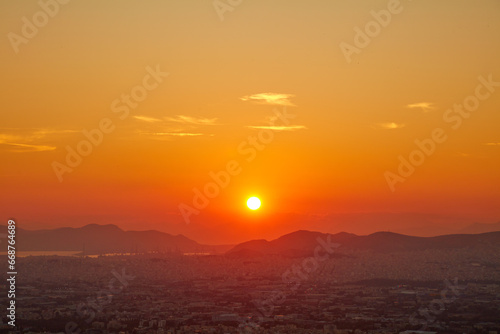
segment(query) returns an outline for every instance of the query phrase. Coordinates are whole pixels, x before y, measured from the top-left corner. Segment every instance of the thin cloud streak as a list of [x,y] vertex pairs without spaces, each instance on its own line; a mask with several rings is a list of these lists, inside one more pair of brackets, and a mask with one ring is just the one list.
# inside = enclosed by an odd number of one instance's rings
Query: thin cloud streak
[[458,151],[456,152],[455,153],[456,156],[465,157],[463,158],[467,157],[470,157],[471,155],[471,154]]
[[419,108],[424,112],[428,112],[437,108],[434,105],[434,103],[428,102],[420,102],[418,103],[409,104],[408,103],[407,108],[415,109],[413,108]]
[[293,94],[275,93],[261,93],[257,94],[249,95],[239,98],[243,101],[250,101],[255,102],[261,104],[275,105],[290,106],[296,106],[289,99],[295,96]]
[[152,140],[165,140],[166,138],[179,137],[189,137],[212,136],[214,135],[197,132],[191,132],[193,130],[203,126],[217,125],[217,118],[212,118],[196,117],[184,115],[177,115],[173,117],[163,117],[162,119],[142,115],[134,116],[135,119],[152,125],[147,126],[147,131],[138,131],[139,134],[147,136]]
[[153,133],[153,135],[162,136],[202,136],[205,134],[199,133]]
[[195,117],[183,115],[178,115],[174,117],[165,117],[164,119],[167,121],[181,123],[185,124],[202,125],[217,125],[217,118],[210,118],[212,119],[201,117]]
[[[0,133],[0,143],[3,141],[7,141],[18,140],[26,142],[34,141],[40,139],[44,138],[48,136],[55,135],[71,133],[76,133],[81,132],[76,130],[62,130],[39,128],[41,129],[33,129],[11,128],[0,128],[0,130],[8,130],[3,133]],[[13,134],[5,133],[8,132],[16,132]]]
[[140,115],[136,115],[138,116],[133,116],[135,119],[146,122],[151,123],[157,122],[161,122],[161,119],[159,119],[151,117]]
[[206,136],[213,136],[213,134],[209,134],[192,132],[187,132],[180,130],[178,131],[170,131],[152,132],[144,131],[136,132],[140,135],[144,136],[148,136],[152,139],[156,138],[157,140],[161,137],[185,137]]
[[7,128],[0,128],[2,130],[9,132],[16,132],[14,133],[0,133],[0,144],[4,146],[6,151],[13,153],[17,153],[38,152],[55,150],[58,147],[44,144],[37,144],[40,140],[47,141],[55,140],[54,136],[63,134],[80,132],[75,130],[62,130],[41,128],[37,129]]
[[307,127],[302,125],[293,125],[291,126],[247,126],[248,128],[257,129],[267,129],[275,131],[294,131],[298,130],[307,129]]
[[380,123],[376,124],[376,127],[384,129],[397,129],[405,127],[405,124],[392,122],[387,122],[389,123]]
[[51,151],[56,149],[56,147],[54,146],[42,145],[34,145],[15,143],[0,143],[3,145],[13,146],[15,147],[7,150],[11,152],[21,153],[30,152],[34,152]]

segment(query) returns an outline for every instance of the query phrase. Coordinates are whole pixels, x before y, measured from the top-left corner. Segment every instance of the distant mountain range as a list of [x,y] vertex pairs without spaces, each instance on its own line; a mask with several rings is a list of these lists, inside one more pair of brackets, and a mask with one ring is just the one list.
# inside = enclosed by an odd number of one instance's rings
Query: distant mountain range
[[371,234],[367,236],[359,236],[347,233],[329,234],[307,231],[298,231],[283,236],[277,239],[271,241],[261,240],[255,240],[242,243],[236,246],[227,252],[228,255],[235,257],[261,256],[279,254],[287,256],[312,256],[315,248],[319,244],[318,238],[326,241],[328,239],[332,243],[339,244],[338,250],[338,254],[342,254],[342,250],[353,250],[377,252],[392,252],[417,251],[440,249],[447,249],[483,247],[489,245],[495,246],[500,245],[500,232],[491,232],[479,234],[461,234],[447,235],[432,237],[417,237],[388,232],[379,232]]
[[[95,254],[149,252],[153,251],[164,252],[197,253],[225,254],[231,257],[251,257],[273,255],[280,255],[290,257],[300,257],[312,255],[315,248],[319,243],[318,238],[339,244],[337,256],[341,256],[343,250],[353,250],[377,252],[390,252],[419,251],[435,249],[446,249],[483,247],[489,245],[500,245],[500,232],[492,232],[477,234],[456,234],[431,237],[417,237],[388,232],[379,232],[364,236],[360,236],[344,232],[333,234],[301,230],[287,234],[274,240],[252,240],[234,246],[228,245],[211,246],[200,244],[182,235],[174,235],[157,231],[125,231],[114,225],[102,225],[92,224],[77,228],[68,227],[49,230],[25,230],[17,227],[16,240],[17,251],[79,251],[88,255]],[[0,233],[6,234],[7,230],[6,226],[0,226]],[[472,226],[470,231],[481,230],[482,226]]]
[[[232,246],[210,246],[200,244],[182,235],[174,235],[153,230],[147,231],[124,231],[115,225],[104,225],[91,224],[78,228],[67,227],[49,230],[25,230],[18,227],[16,230],[16,245],[18,251],[80,251],[90,255],[94,254],[148,252],[154,251],[167,252],[199,252],[222,253],[228,250]],[[6,226],[0,226],[0,232],[5,234],[7,230]]]

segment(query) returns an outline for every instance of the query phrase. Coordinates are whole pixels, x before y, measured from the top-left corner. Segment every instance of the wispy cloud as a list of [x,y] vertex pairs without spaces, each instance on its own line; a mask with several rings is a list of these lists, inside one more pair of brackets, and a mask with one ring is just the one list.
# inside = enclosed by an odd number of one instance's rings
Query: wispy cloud
[[374,125],[378,128],[387,129],[397,129],[405,127],[405,124],[392,122],[387,122],[389,123],[379,123]]
[[140,131],[142,132],[138,132],[141,136],[145,136],[147,138],[151,140],[172,140],[177,137],[200,137],[204,136],[209,137],[215,136],[212,134],[208,134],[196,132],[176,131],[172,131],[154,132]]
[[18,141],[23,139],[23,137],[18,135],[14,135],[2,133],[0,133],[0,143],[5,143],[14,141]]
[[294,131],[298,130],[307,129],[307,127],[302,125],[279,126],[274,126],[270,125],[268,126],[247,126],[248,128],[257,129],[269,129],[275,131]]
[[471,155],[471,154],[458,151],[456,151],[455,154],[457,156],[467,158],[465,157],[470,157]]
[[262,104],[276,105],[289,106],[295,106],[289,99],[295,96],[293,94],[273,93],[258,93],[260,94],[249,95],[239,98],[244,101],[250,101]]
[[422,110],[420,111],[427,112],[436,109],[436,108],[434,105],[434,103],[426,102],[421,102],[417,103],[408,104],[407,107],[408,108],[418,108]]
[[211,118],[197,117],[182,115],[178,115],[174,117],[165,117],[164,119],[167,121],[181,123],[185,124],[200,125],[216,125],[217,119],[218,118]]
[[43,128],[33,129],[11,128],[0,128],[0,145],[5,151],[19,153],[49,151],[55,150],[56,146],[47,144],[47,142],[54,141],[58,135],[79,132],[75,130],[69,130],[49,129]]
[[182,115],[178,115],[170,117],[157,118],[143,115],[134,116],[135,119],[144,123],[138,130],[137,133],[144,136],[152,140],[167,140],[174,137],[188,137],[209,136],[213,136],[213,134],[206,134],[199,130],[200,127],[218,125],[217,118],[210,118]]
[[489,146],[500,146],[500,142],[491,142],[487,143],[482,144],[484,145]]
[[206,134],[201,133],[197,133],[179,132],[161,132],[159,133],[152,133],[152,135],[159,136],[182,136],[180,137],[189,136],[202,136]]
[[6,145],[11,147],[7,148],[7,150],[11,152],[21,153],[26,152],[32,152],[51,151],[56,149],[56,147],[54,146],[42,145],[19,144],[21,143],[0,143],[2,145]]
[[146,116],[138,115],[137,116],[133,116],[135,119],[146,122],[151,123],[160,122],[163,120],[155,118]]
[[0,128],[0,141],[5,140],[13,140],[32,141],[40,139],[57,135],[72,133],[77,133],[81,131],[75,130],[52,129],[44,128]]

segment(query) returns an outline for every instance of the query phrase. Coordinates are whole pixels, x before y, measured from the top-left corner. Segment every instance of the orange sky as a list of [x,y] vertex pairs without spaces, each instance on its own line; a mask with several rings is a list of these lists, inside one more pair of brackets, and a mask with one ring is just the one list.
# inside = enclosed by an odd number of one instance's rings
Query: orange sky
[[[15,217],[23,228],[33,229],[84,225],[88,223],[113,223],[125,229],[151,229],[184,234],[204,243],[227,243],[274,237],[300,228],[336,232],[342,229],[361,234],[384,230],[425,235],[457,229],[474,222],[490,223],[500,221],[500,38],[500,2],[492,0],[464,1],[360,1],[355,4],[346,1],[244,0],[233,8],[224,0],[215,9],[213,1],[68,1],[42,0],[1,2],[0,7],[0,30],[4,36],[0,50],[2,109],[0,116],[0,221]],[[441,140],[403,182],[394,182],[401,156],[408,161],[417,147],[415,140],[428,141],[435,129],[441,129]],[[211,181],[210,172],[224,171],[232,160],[238,165],[228,184],[200,210],[193,205],[194,188],[202,190]],[[66,161],[68,148],[92,151],[72,168]],[[247,197],[260,196],[263,208],[252,213],[245,206]],[[101,137],[94,131],[96,145],[87,146],[84,132],[100,128]],[[179,204],[199,211],[184,220]],[[355,32],[379,26],[362,38]],[[276,117],[276,113],[294,115],[286,122]],[[454,106],[461,104],[474,111],[454,111]],[[345,55],[345,44],[358,51]]]

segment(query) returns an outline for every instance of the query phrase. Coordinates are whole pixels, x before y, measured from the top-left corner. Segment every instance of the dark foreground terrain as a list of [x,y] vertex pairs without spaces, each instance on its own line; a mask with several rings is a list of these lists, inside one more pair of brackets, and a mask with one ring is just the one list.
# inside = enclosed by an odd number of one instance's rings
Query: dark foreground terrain
[[[397,333],[409,330],[422,330],[443,333],[500,333],[500,258],[499,247],[489,244],[483,247],[389,252],[321,250],[310,256],[255,255],[250,252],[234,254],[205,256],[189,256],[171,253],[96,257],[29,257],[17,259],[16,328],[7,325],[6,312],[3,316],[2,331],[60,333],[238,333]],[[8,305],[6,294],[2,294],[2,305]]]

